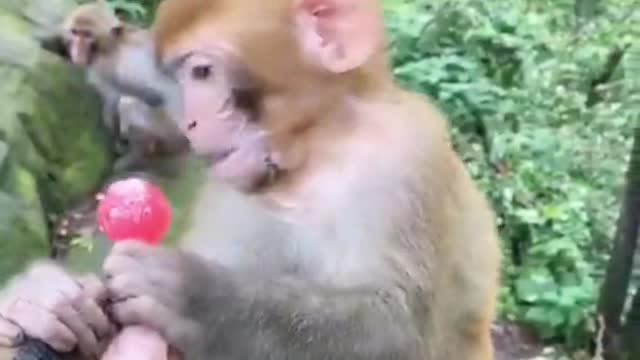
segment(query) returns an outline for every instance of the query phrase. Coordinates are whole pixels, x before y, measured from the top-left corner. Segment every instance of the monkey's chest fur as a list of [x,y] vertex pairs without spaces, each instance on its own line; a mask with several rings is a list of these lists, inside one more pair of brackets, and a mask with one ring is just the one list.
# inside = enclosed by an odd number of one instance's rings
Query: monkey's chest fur
[[[336,286],[370,281],[372,274],[383,270],[382,257],[376,244],[375,228],[382,225],[374,220],[359,222],[340,211],[326,223],[316,226],[312,224],[286,220],[268,210],[258,202],[215,183],[208,183],[201,190],[200,201],[195,205],[192,225],[181,241],[182,248],[193,249],[200,255],[218,262],[225,266],[242,271],[255,272],[268,277],[293,276]],[[383,239],[382,229],[378,234]],[[353,208],[349,211],[359,212]]]

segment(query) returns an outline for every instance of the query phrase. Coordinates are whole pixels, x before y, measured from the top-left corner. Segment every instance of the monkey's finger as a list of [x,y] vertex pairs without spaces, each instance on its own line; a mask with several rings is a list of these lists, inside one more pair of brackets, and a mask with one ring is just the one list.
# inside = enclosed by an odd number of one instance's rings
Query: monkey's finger
[[155,248],[141,241],[121,241],[114,245],[111,251],[111,255],[130,256],[128,257],[138,258],[145,255],[147,253],[154,252]]
[[102,308],[100,308],[96,302],[90,298],[84,297],[73,303],[74,307],[80,314],[82,318],[91,328],[98,338],[104,338],[111,335],[113,331],[113,327]]
[[[103,266],[103,270],[112,268],[116,270],[119,261],[121,271],[132,271],[131,268],[123,269],[128,263],[132,268],[135,263],[136,265],[135,269],[142,269],[142,271],[150,269],[174,269],[180,265],[180,256],[172,256],[172,251],[164,248],[158,248],[136,241],[124,241],[115,245],[111,253]],[[127,261],[123,258],[129,258],[134,261]]]
[[95,333],[99,338],[103,338],[112,335],[114,329],[105,312],[101,305],[105,303],[109,296],[108,290],[105,284],[94,274],[90,274],[79,278],[78,281],[82,288],[83,296],[75,300],[73,303],[74,308],[79,312],[84,320],[91,326]]
[[179,265],[179,256],[171,256],[175,251],[160,247],[155,247],[139,241],[123,241],[118,247],[117,251],[112,252],[113,255],[117,255],[130,257],[138,261],[140,265],[146,268],[152,267],[165,268],[174,268]]
[[53,314],[41,307],[25,301],[17,301],[6,315],[7,319],[19,325],[27,336],[44,341],[57,351],[62,352],[69,352],[77,345],[77,339],[70,329]]
[[73,333],[77,340],[77,344],[81,352],[85,355],[89,356],[97,354],[98,348],[98,342],[96,336],[86,321],[82,318],[80,313],[73,307],[70,301],[59,303],[55,307],[50,309]]
[[0,347],[13,347],[21,343],[24,337],[22,329],[18,326],[10,321],[0,316]]
[[77,279],[79,283],[85,296],[96,301],[98,303],[102,302],[108,298],[108,292],[106,287],[104,283],[94,274],[88,274]]
[[[35,288],[33,292],[29,294],[25,294],[23,298],[27,298],[36,303],[41,303],[44,307],[53,306],[58,302],[66,300],[63,299],[74,299],[80,297],[82,294],[80,284],[72,277],[62,271],[58,268],[54,267],[48,277],[35,273],[34,283],[30,285]],[[39,287],[34,287],[36,283],[42,285]]]
[[80,350],[84,355],[91,356],[97,351],[97,342],[96,335],[82,316],[77,306],[83,300],[83,293],[78,283],[76,283],[74,279],[66,278],[59,285],[58,292],[48,295],[46,299],[42,299],[42,307],[54,314],[74,335],[77,341],[77,344]]
[[132,275],[128,273],[123,275],[118,275],[109,280],[108,284],[108,288],[111,295],[111,299],[114,301],[119,301],[136,296],[151,296],[154,292],[154,286],[140,274]]
[[138,261],[132,257],[126,256],[119,254],[112,254],[108,256],[103,264],[103,271],[107,278],[108,279],[123,273],[140,273],[142,269],[142,264]]
[[184,293],[181,277],[178,272],[172,269],[160,269],[146,274],[147,282],[153,286],[153,293],[149,293],[162,304],[166,306],[170,309],[181,309],[184,304],[184,299],[180,296],[175,295]]
[[113,304],[112,313],[117,321],[125,326],[132,325],[142,325],[159,332],[165,339],[172,340],[170,330],[174,326],[178,326],[175,315],[166,307],[154,299],[148,296],[141,296],[118,302]]
[[[79,291],[80,287],[73,277],[66,273],[62,267],[50,261],[45,261],[33,266],[28,273],[26,280],[22,283],[27,284],[32,288],[33,292],[45,297],[53,291],[61,291],[70,295],[77,294]],[[39,287],[35,287],[34,284],[42,285]]]
[[[163,280],[173,277],[173,274],[165,274],[167,275],[158,274],[154,277],[149,274],[143,277],[141,274],[131,275],[119,275],[112,278],[108,285],[112,300],[116,302],[124,300],[132,297],[147,296],[152,297],[162,304],[171,308],[176,308],[181,304],[177,301],[177,297],[171,295],[180,291],[170,284],[165,285]],[[160,286],[158,284],[164,284]]]

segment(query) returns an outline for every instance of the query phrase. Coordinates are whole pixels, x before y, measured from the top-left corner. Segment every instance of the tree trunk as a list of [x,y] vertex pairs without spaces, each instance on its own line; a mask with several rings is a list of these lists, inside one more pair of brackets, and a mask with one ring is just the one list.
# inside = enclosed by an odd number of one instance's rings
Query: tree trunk
[[[615,243],[609,262],[603,286],[602,285],[598,307],[598,314],[603,317],[604,325],[603,340],[604,355],[606,359],[617,359],[624,352],[623,333],[621,318],[627,296],[634,258],[638,243],[638,232],[640,224],[640,126],[635,129],[634,138],[628,170],[623,202],[614,239]],[[634,326],[628,331],[636,331]]]
[[[634,296],[629,313],[626,318],[623,331],[624,348],[628,359],[640,359],[640,287]],[[628,188],[632,188],[631,192],[638,198],[640,191],[640,131],[639,126],[634,133],[634,144],[631,156],[630,172],[634,173],[628,178],[631,180],[627,185]],[[635,216],[636,222],[640,216],[636,207],[635,212],[628,216]],[[639,230],[636,226],[635,239],[636,247],[638,243],[638,233]],[[630,237],[629,241],[633,240]]]

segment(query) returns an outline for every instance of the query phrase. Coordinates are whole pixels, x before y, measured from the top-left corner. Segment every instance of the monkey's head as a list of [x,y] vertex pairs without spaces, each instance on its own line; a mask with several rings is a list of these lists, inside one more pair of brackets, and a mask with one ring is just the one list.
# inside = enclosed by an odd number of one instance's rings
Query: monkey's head
[[[339,141],[341,131],[348,131],[352,123],[335,123],[333,113],[344,110],[344,102],[373,93],[392,82],[384,53],[385,42],[380,5],[374,0],[274,0],[264,1],[242,0],[164,0],[157,11],[153,31],[161,66],[178,81],[182,92],[181,129],[190,140],[193,150],[209,160],[211,174],[246,192],[253,193],[263,191],[278,183],[290,183],[311,158],[323,152],[317,148],[321,138]],[[338,136],[326,136],[332,132]]]
[[109,51],[108,47],[116,43],[117,38],[121,36],[123,29],[122,23],[116,15],[109,7],[104,0],[80,5],[73,10],[67,17],[64,22],[62,29],[62,38],[71,61],[75,64],[85,67],[91,65],[100,51]]

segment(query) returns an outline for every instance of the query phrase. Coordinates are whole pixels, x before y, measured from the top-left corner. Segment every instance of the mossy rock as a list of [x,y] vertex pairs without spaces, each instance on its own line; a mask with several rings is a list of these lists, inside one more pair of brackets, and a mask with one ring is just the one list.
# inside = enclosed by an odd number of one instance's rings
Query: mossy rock
[[[96,93],[90,89],[82,72],[54,54],[42,50],[32,35],[32,24],[6,7],[9,2],[0,3],[0,133],[0,282],[31,259],[49,255],[49,215],[61,213],[75,202],[93,191],[101,184],[111,167],[111,144],[100,122],[100,101]],[[34,9],[27,2],[21,1],[24,10]],[[49,8],[54,4],[48,0]]]

